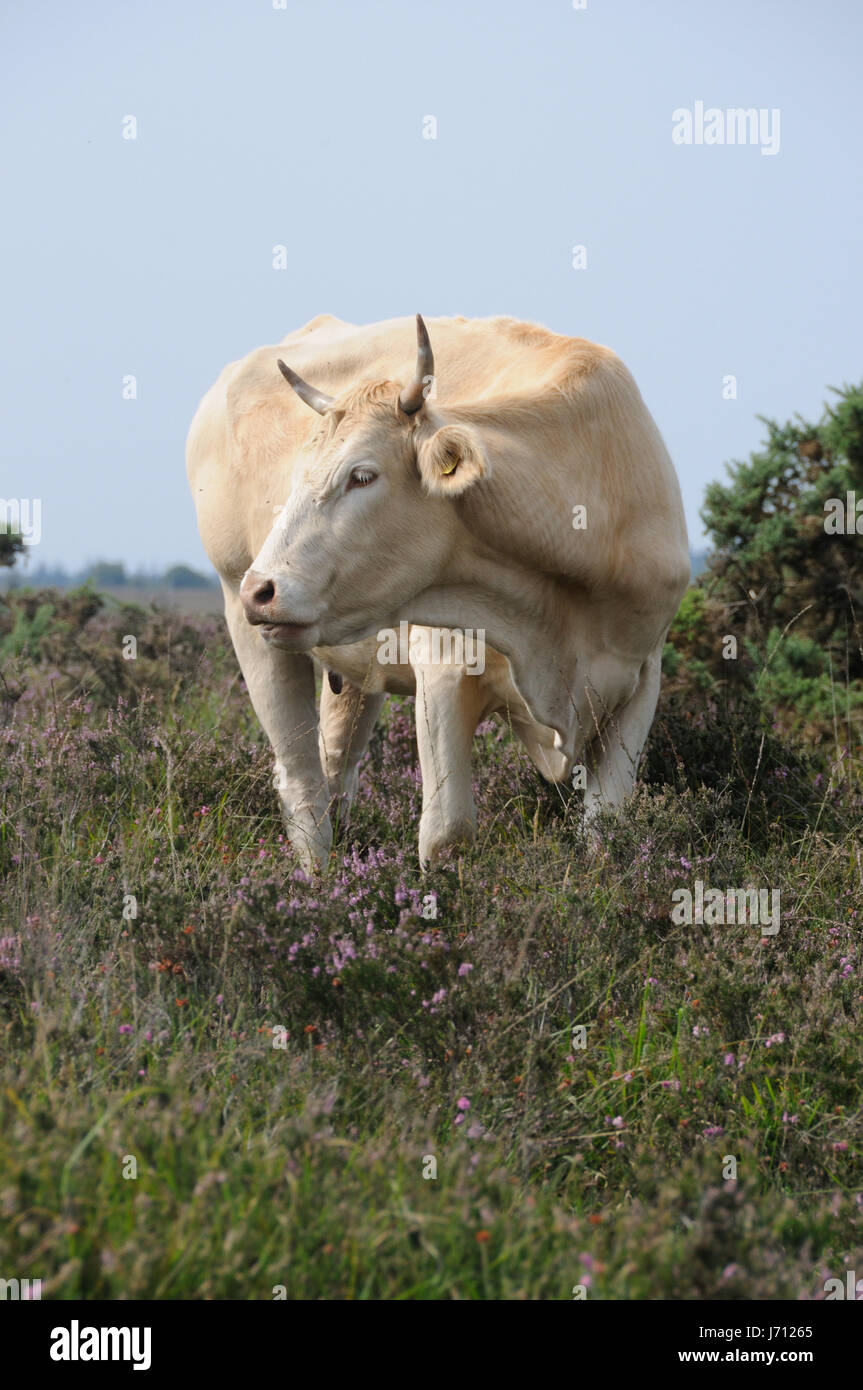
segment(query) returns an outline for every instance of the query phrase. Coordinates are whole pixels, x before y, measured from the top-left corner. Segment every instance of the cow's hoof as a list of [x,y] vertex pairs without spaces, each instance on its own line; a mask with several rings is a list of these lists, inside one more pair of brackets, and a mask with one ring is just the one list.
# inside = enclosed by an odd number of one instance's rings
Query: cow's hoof
[[607,827],[600,825],[595,816],[587,815],[584,820],[583,826],[584,832],[584,841],[588,856],[592,859],[602,857],[607,847],[608,837]]
[[434,866],[442,860],[450,856],[453,851],[474,843],[476,831],[475,825],[470,821],[425,833],[421,824],[419,843],[419,855],[421,866],[424,870]]
[[356,796],[358,784],[358,769],[343,776],[333,776],[329,778],[329,813],[335,838],[340,838],[350,822],[352,806]]
[[328,865],[332,844],[332,827],[328,816],[318,825],[310,818],[301,820],[295,815],[285,821],[287,835],[303,871],[310,874],[321,872]]
[[330,806],[330,816],[333,828],[333,837],[334,843],[342,840],[350,824],[351,816],[352,798],[346,797],[339,797],[331,799]]

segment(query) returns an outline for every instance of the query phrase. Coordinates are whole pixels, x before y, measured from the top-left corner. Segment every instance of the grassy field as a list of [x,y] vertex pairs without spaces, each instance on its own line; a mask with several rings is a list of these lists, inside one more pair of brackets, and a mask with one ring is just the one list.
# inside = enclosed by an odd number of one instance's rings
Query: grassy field
[[[590,851],[579,824],[578,801],[544,785],[502,728],[487,724],[477,735],[475,769],[480,831],[476,847],[422,878],[415,851],[420,791],[411,701],[391,701],[365,762],[357,804],[325,874],[312,880],[297,869],[279,824],[269,757],[218,618],[138,611],[70,596],[15,602],[0,629],[0,873],[0,1277],[43,1278],[45,1298],[271,1299],[282,1287],[289,1298],[505,1299],[638,1299],[822,1298],[825,1278],[863,1269],[860,920],[863,907],[860,786],[846,758],[816,767],[771,728],[665,701],[654,728],[639,794]],[[781,929],[765,938],[755,926],[675,925],[671,893],[695,883],[781,890]],[[138,659],[122,659],[122,637],[137,635]]]
[[102,591],[116,604],[153,607],[187,615],[213,616],[223,614],[224,602],[221,586],[215,585],[210,587],[190,588],[176,588],[163,587],[138,588],[131,585]]

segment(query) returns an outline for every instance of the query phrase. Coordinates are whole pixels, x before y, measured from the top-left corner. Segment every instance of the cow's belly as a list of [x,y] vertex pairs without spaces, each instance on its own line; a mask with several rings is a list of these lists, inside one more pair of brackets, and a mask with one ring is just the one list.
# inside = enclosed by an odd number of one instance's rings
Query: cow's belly
[[[373,693],[416,694],[416,681],[414,668],[409,659],[390,661],[379,659],[383,648],[376,638],[369,638],[357,643],[313,649],[312,655],[326,668],[337,672],[356,687]],[[513,683],[508,661],[500,654],[487,646],[484,651],[484,671],[465,676],[469,680],[479,682],[487,698],[483,718],[497,710],[507,710],[519,718],[530,719],[529,714]],[[408,642],[416,627],[412,624],[408,630]],[[408,653],[399,651],[399,657],[407,657]]]
[[[478,682],[482,695],[480,719],[493,716],[513,729],[542,775],[549,781],[563,781],[569,776],[570,764],[557,748],[554,732],[531,717],[512,680],[509,663],[503,654],[486,647],[484,672],[470,675],[465,670],[465,679]],[[416,691],[415,671],[409,661],[386,662],[379,659],[380,645],[375,637],[361,642],[342,646],[314,648],[313,655],[326,669],[335,671],[357,688],[368,692],[413,695]]]

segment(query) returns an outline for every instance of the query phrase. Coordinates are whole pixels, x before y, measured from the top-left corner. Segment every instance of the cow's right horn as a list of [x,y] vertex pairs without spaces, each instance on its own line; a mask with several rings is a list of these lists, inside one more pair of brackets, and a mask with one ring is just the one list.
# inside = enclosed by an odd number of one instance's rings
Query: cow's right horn
[[308,405],[320,414],[324,414],[333,404],[335,398],[322,393],[306,382],[280,359],[278,359],[278,366],[288,383],[300,398]]
[[434,373],[434,359],[428,332],[421,315],[417,314],[416,318],[417,330],[417,359],[414,379],[399,395],[399,405],[406,414],[416,413],[423,404],[433,381]]

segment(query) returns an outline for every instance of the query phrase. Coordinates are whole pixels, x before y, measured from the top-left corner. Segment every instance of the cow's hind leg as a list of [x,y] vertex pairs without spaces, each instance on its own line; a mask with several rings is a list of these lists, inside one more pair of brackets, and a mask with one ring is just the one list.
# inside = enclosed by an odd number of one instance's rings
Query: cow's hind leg
[[320,759],[330,796],[330,814],[342,828],[346,824],[357,787],[359,763],[367,746],[385,698],[383,694],[364,692],[344,680],[339,694],[335,692],[325,674],[321,693],[319,732]]
[[624,706],[607,719],[592,741],[588,760],[584,804],[586,817],[589,822],[601,808],[620,806],[633,791],[639,762],[654,716],[659,694],[661,675],[661,653],[655,653],[642,665],[636,688]]

